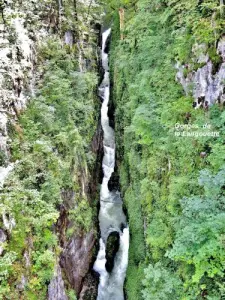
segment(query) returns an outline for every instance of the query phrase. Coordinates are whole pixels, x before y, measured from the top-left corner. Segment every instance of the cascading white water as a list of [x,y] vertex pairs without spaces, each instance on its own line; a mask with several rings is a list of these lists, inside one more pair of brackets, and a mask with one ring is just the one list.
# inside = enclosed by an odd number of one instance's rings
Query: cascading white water
[[[104,134],[103,142],[104,150],[104,155],[102,165],[104,175],[101,187],[100,196],[100,206],[99,219],[101,234],[100,243],[100,247],[97,258],[94,265],[94,270],[100,274],[100,281],[98,289],[98,295],[97,300],[124,300],[124,295],[123,288],[128,262],[129,236],[129,229],[126,221],[126,217],[123,212],[123,206],[119,191],[109,191],[108,187],[108,183],[114,170],[115,164],[115,137],[114,130],[109,125],[108,106],[110,95],[110,87],[108,54],[106,52],[106,43],[111,33],[111,29],[107,29],[102,36],[102,64],[104,71],[104,78],[99,88],[99,91],[103,101],[101,109],[101,123]],[[107,239],[110,233],[115,231],[119,233],[120,237],[120,244],[114,260],[114,265],[112,272],[108,273],[106,269],[106,245]]]

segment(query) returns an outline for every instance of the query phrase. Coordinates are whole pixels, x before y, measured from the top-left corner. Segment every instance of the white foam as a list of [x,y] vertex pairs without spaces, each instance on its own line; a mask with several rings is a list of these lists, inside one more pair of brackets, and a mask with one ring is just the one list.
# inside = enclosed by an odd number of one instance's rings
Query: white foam
[[[103,141],[104,151],[104,155],[102,165],[104,175],[100,193],[100,206],[99,219],[101,234],[100,243],[100,247],[96,261],[94,265],[94,270],[100,274],[100,281],[98,289],[98,295],[97,300],[124,300],[124,295],[123,288],[128,262],[129,238],[129,229],[128,227],[121,231],[121,225],[126,225],[126,218],[123,212],[123,207],[119,192],[117,191],[109,192],[108,185],[109,181],[114,171],[115,165],[115,134],[113,129],[109,126],[108,107],[110,96],[110,85],[108,59],[108,55],[105,51],[106,43],[112,29],[108,29],[103,33],[102,40],[102,64],[105,72],[103,81],[99,88],[103,101],[101,109],[101,123],[104,135]],[[108,273],[105,266],[106,264],[106,246],[105,244],[109,235],[112,231],[117,231],[120,235],[120,244],[119,249],[114,259],[114,266],[112,272]]]

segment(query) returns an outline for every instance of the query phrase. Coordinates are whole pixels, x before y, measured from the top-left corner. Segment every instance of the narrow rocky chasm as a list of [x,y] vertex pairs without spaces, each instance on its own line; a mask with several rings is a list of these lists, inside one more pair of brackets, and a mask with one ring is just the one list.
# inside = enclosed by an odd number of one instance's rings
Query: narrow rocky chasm
[[225,253],[224,249],[225,217],[225,48],[225,0],[178,1],[162,0],[0,0],[0,299],[47,300],[169,300],[218,300],[224,298]]
[[0,262],[3,267],[0,271],[0,299],[47,299],[51,300],[84,299],[96,299],[98,280],[92,269],[96,254],[98,225],[97,216],[97,203],[102,151],[102,132],[99,122],[100,106],[96,91],[98,79],[100,24],[102,9],[95,1],[8,1],[1,2],[0,47],[0,173],[1,202],[0,209]]
[[108,52],[106,46],[111,33],[111,28],[102,33],[102,46],[101,57],[104,73],[104,77],[99,89],[99,93],[102,100],[101,115],[101,123],[103,130],[103,139],[104,155],[102,163],[103,172],[104,176],[102,182],[100,192],[100,204],[99,219],[101,236],[100,241],[100,247],[97,258],[94,265],[94,270],[100,274],[100,281],[98,289],[98,300],[123,300],[124,298],[123,286],[125,278],[128,261],[129,237],[129,228],[123,210],[123,204],[118,190],[109,190],[108,184],[115,167],[115,151],[116,147],[114,130],[109,124],[108,109],[110,94],[109,61]]

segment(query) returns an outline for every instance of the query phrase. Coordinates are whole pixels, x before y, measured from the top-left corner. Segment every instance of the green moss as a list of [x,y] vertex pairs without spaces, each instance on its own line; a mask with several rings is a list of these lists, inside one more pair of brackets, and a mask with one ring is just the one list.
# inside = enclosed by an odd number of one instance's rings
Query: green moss
[[69,290],[67,293],[67,295],[69,299],[70,300],[77,300],[77,298],[74,290]]
[[28,232],[24,222],[24,224],[17,224],[18,230],[13,231],[11,238],[10,236],[10,240],[7,251],[14,251],[19,254],[18,258],[21,259],[22,259],[23,252],[26,248],[27,244],[26,243],[27,232]]
[[196,63],[192,66],[192,70],[195,71],[196,71],[204,66],[205,66],[205,62],[201,62],[203,63]]
[[216,49],[215,47],[211,47],[208,49],[208,53],[211,61],[212,61],[213,65],[213,74],[216,74],[217,73],[219,68],[223,61],[222,57],[218,54]]

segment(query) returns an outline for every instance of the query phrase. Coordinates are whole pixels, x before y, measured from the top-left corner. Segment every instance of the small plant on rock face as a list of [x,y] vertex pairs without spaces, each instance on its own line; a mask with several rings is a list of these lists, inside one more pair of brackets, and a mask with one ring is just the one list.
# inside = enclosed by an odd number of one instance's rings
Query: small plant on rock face
[[69,290],[67,293],[69,300],[77,300],[76,294],[74,290]]
[[0,150],[0,166],[5,166],[7,161],[7,157],[4,151],[2,150]]
[[85,231],[86,232],[90,231],[92,222],[92,211],[86,199],[80,199],[75,208],[70,210],[69,215],[70,220],[74,223],[73,227],[74,226]]

